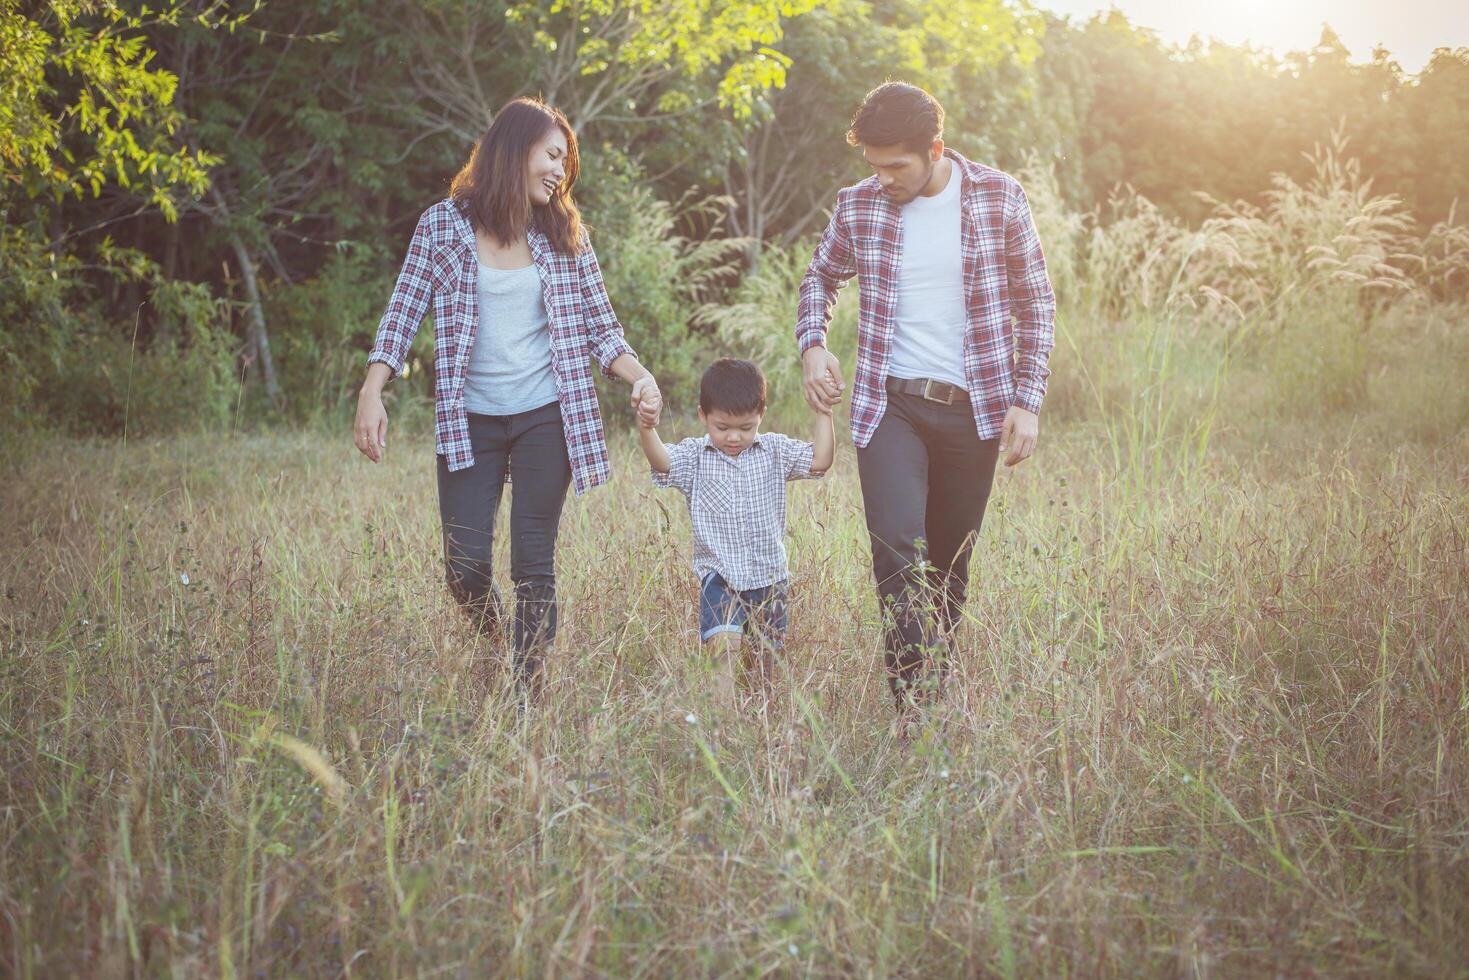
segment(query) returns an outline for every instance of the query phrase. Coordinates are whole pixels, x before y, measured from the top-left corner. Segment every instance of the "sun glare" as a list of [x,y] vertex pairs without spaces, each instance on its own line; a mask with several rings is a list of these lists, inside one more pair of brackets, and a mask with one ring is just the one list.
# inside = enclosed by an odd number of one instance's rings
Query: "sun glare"
[[1469,17],[1464,17],[1462,0],[1398,0],[1394,4],[1376,0],[1105,0],[1037,0],[1040,7],[1082,19],[1113,9],[1121,11],[1133,24],[1155,30],[1166,42],[1185,46],[1192,37],[1268,49],[1279,55],[1312,49],[1319,40],[1324,24],[1335,30],[1356,60],[1367,61],[1377,45],[1385,46],[1409,73],[1421,70],[1435,48],[1469,46]]

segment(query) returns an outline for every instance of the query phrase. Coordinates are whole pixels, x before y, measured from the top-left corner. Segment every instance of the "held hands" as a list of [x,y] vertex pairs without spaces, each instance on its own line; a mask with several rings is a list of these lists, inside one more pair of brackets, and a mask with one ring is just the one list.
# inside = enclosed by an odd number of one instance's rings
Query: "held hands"
[[1008,410],[1004,420],[1000,439],[999,452],[1004,456],[1003,460],[1006,467],[1012,467],[1033,455],[1038,436],[1038,418],[1036,414],[1018,406],[1012,406]]
[[363,389],[360,393],[353,429],[354,433],[354,442],[358,450],[376,464],[382,460],[386,446],[386,435],[388,420],[380,393]]
[[844,389],[839,360],[824,347],[812,346],[802,354],[804,386],[807,403],[816,411],[823,414],[831,414]]
[[639,425],[646,430],[656,426],[661,415],[662,401],[661,393],[652,374],[647,374],[633,382],[630,397],[631,405],[636,411]]

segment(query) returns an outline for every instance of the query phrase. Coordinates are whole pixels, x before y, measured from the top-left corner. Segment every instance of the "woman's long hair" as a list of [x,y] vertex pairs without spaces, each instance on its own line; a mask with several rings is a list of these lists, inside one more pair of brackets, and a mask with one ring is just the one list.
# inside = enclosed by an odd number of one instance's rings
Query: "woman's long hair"
[[[449,194],[475,227],[507,245],[533,225],[546,235],[555,250],[574,255],[581,249],[582,222],[571,193],[579,171],[579,152],[576,137],[566,117],[559,111],[535,98],[517,98],[504,106],[452,182]],[[532,205],[527,190],[527,166],[531,151],[556,126],[566,139],[565,175],[547,205]]]

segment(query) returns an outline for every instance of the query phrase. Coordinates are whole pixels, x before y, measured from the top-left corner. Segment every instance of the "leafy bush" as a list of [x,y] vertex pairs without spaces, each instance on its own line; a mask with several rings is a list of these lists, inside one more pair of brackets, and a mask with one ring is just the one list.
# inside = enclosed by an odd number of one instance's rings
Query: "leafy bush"
[[[697,313],[735,278],[745,245],[743,240],[719,237],[719,209],[714,202],[683,199],[675,204],[659,199],[636,165],[618,151],[604,146],[585,168],[599,176],[585,206],[594,245],[610,297],[630,343],[641,361],[658,379],[670,409],[691,411],[697,404],[697,381],[708,361],[722,353],[708,331],[701,329]],[[630,414],[624,399],[606,397],[602,405]]]
[[[800,430],[810,409],[805,405],[801,363],[794,333],[801,281],[815,246],[815,240],[807,240],[785,249],[771,245],[763,250],[758,264],[725,303],[706,305],[698,317],[714,331],[723,355],[751,359],[760,365],[768,380],[770,427]],[[858,307],[855,284],[839,298],[828,333],[828,348],[839,358],[848,382],[855,366],[856,330]]]
[[[58,428],[81,434],[159,433],[227,423],[237,394],[225,305],[203,285],[166,279],[157,265],[137,251],[114,248],[104,240],[92,264],[84,265],[76,256],[44,249],[39,235],[23,227],[8,227],[0,239],[0,358],[10,378],[0,397],[0,416],[8,427]],[[115,323],[104,317],[87,274],[98,274],[140,286],[146,299],[137,316],[151,319],[146,344],[138,344],[139,322]]]

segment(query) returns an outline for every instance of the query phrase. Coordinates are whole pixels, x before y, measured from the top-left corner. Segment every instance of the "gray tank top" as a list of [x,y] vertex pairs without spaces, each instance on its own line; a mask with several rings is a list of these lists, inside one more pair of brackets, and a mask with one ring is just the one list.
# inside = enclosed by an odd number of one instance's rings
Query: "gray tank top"
[[477,415],[514,415],[547,405],[559,398],[551,363],[549,324],[539,273],[535,264],[514,270],[494,269],[479,263],[477,290],[479,316],[475,339],[468,357],[464,394],[465,409]]

